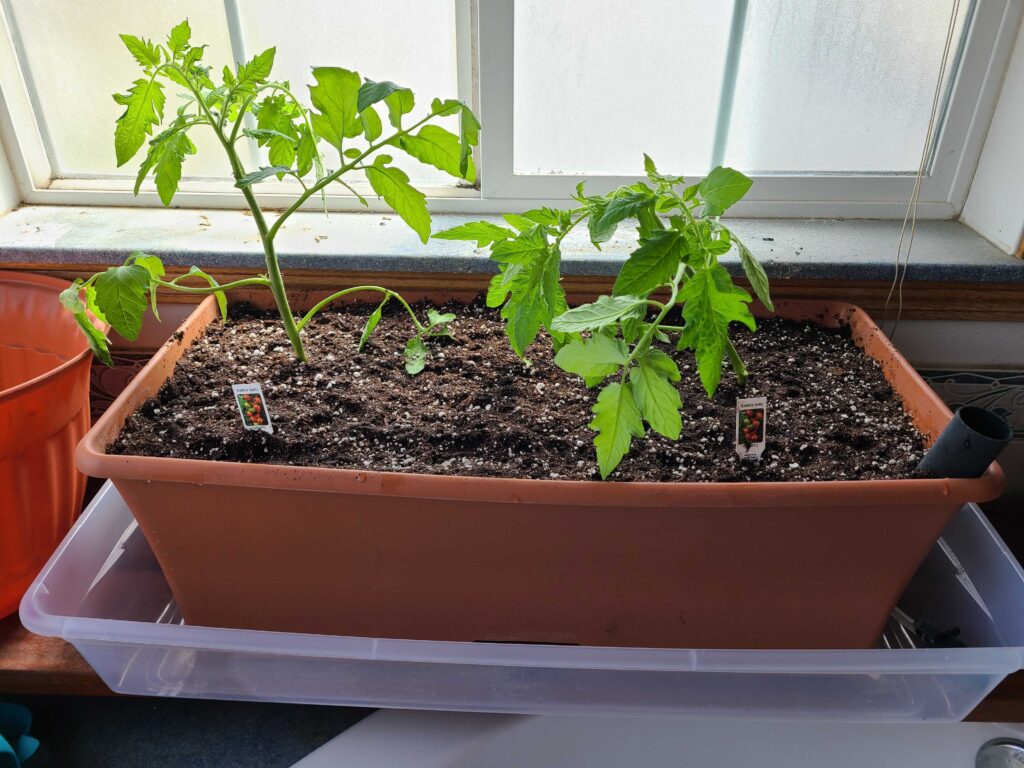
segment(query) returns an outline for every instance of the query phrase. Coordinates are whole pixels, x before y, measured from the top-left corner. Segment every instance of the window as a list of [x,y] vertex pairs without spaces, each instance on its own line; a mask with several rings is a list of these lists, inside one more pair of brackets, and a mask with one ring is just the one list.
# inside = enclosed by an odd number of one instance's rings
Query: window
[[[434,169],[411,163],[406,168],[437,210],[496,211],[563,203],[580,180],[600,191],[639,177],[642,152],[650,152],[661,168],[698,177],[718,162],[732,165],[755,177],[755,186],[736,212],[748,215],[901,216],[917,170],[951,12],[958,4],[952,47],[941,92],[941,109],[922,191],[922,217],[951,217],[962,207],[1022,11],[1024,0],[736,0],[710,3],[699,0],[350,0],[289,0],[286,14],[271,0],[180,1],[158,4],[111,0],[1,0],[0,75],[3,141],[27,202],[156,205],[151,187],[133,198],[134,167],[114,164],[111,133],[119,108],[109,96],[135,78],[135,64],[114,36],[122,30],[155,38],[187,15],[197,37],[210,42],[207,62],[243,60],[273,44],[279,49],[274,74],[297,85],[307,83],[309,65],[334,64],[357,69],[367,77],[400,81],[424,96],[457,96],[475,105],[484,125],[477,161],[480,189],[464,189]],[[210,138],[188,162],[176,205],[239,207],[218,148]],[[272,206],[290,194],[286,183],[270,181],[259,186],[262,202]],[[335,190],[328,203],[339,210],[357,206],[353,197]],[[266,164],[254,148],[250,165]]]

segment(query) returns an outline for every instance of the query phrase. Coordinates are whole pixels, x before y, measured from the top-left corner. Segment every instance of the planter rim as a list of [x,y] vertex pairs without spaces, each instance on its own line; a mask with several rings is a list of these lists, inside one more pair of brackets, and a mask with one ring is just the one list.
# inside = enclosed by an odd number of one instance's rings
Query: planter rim
[[[0,404],[34,390],[44,385],[46,381],[68,369],[75,367],[91,356],[92,352],[86,340],[81,337],[82,351],[67,360],[60,365],[49,370],[33,378],[14,386],[0,391]],[[46,275],[0,270],[0,283],[20,283],[41,287],[53,287],[59,292],[68,286],[68,281]],[[99,324],[100,330],[106,333],[109,326],[105,324]]]
[[[78,467],[88,475],[119,480],[163,481],[200,485],[208,484],[452,500],[503,500],[516,503],[555,503],[637,507],[694,506],[777,506],[848,505],[854,493],[858,504],[892,502],[895,498],[907,505],[982,502],[998,497],[1006,482],[998,463],[993,462],[981,477],[968,479],[928,478],[885,480],[853,480],[749,482],[672,482],[539,479],[428,474],[124,455],[107,454],[100,436],[113,428],[132,393],[130,386],[117,398],[77,446]],[[861,309],[850,303],[827,300],[818,302],[779,300],[777,308],[815,303],[830,311],[860,312],[885,343],[894,357],[906,366],[916,384],[927,392],[932,405],[950,419],[951,412]],[[178,342],[171,337],[135,377],[140,382],[158,364],[159,352]],[[207,296],[189,317],[216,312],[214,296]]]

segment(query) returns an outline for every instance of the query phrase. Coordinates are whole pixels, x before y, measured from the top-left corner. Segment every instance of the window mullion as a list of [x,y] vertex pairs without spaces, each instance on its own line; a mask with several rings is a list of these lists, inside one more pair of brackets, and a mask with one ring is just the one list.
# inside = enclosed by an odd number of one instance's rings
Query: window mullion
[[723,73],[712,151],[709,168],[713,168],[723,163],[728,142],[737,77],[747,14],[748,0],[734,0],[733,11]]
[[[243,63],[248,60],[241,19],[241,14],[237,0],[224,0],[224,7],[233,60],[237,63]],[[259,149],[253,141],[246,141],[252,167],[256,168],[262,165]],[[248,128],[255,128],[256,125],[251,115],[245,115],[243,118]]]

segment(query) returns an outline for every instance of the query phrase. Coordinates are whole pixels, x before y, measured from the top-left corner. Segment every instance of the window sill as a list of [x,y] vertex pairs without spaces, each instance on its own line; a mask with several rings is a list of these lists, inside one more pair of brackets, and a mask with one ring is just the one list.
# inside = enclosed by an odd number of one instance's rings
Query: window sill
[[[194,263],[208,269],[261,269],[264,260],[252,217],[240,211],[215,210],[24,206],[0,218],[0,267],[33,268],[93,266],[121,263],[130,251],[140,250],[159,254],[169,266],[187,267]],[[375,213],[299,213],[293,216],[279,234],[276,247],[286,270],[334,270],[352,272],[492,273],[496,265],[470,243],[432,240],[424,246],[397,216]],[[891,281],[901,221],[884,220],[731,219],[729,225],[763,263],[770,278],[777,280],[826,280]],[[967,226],[956,221],[920,221],[906,281],[1009,284],[1024,283],[1024,261],[1006,255]],[[574,232],[563,244],[563,273],[568,276],[613,276],[635,245],[631,227],[625,227],[599,252],[590,244],[585,232]],[[439,213],[433,217],[435,231],[480,217]],[[738,258],[731,254],[722,260],[733,271],[739,273]]]

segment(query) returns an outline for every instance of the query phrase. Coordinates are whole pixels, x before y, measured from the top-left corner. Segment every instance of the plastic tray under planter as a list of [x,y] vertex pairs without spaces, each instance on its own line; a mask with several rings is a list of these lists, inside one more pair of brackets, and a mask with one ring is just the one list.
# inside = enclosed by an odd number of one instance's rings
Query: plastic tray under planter
[[[25,595],[20,618],[31,631],[69,640],[114,691],[130,694],[384,707],[496,712],[658,715],[865,721],[960,720],[1002,680],[1024,663],[1024,573],[977,507],[969,505],[956,514],[898,602],[907,613],[944,630],[959,625],[966,648],[897,650],[709,650],[582,647],[419,641],[295,634],[184,626],[169,587],[147,543],[115,489],[107,484]],[[832,623],[842,618],[842,603],[821,605],[805,623]]]
[[[1005,481],[996,463],[980,478],[792,483],[649,483],[477,478],[111,455],[104,453],[129,415],[160,389],[189,345],[217,318],[215,302],[208,297],[181,326],[182,337],[163,346],[79,445],[78,462],[85,474],[112,479],[150,543],[188,624],[310,633],[439,640],[540,642],[601,646],[783,648],[869,648],[877,639],[895,602],[946,524],[964,503],[997,497]],[[778,315],[830,325],[850,324],[856,343],[879,362],[921,431],[935,438],[951,414],[863,311],[847,303],[779,302]]]

